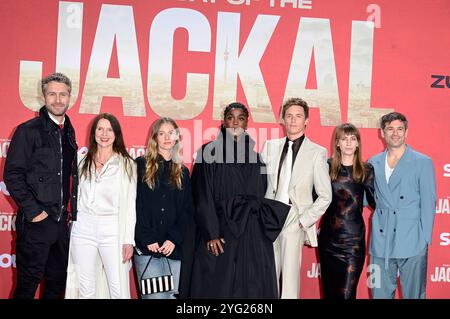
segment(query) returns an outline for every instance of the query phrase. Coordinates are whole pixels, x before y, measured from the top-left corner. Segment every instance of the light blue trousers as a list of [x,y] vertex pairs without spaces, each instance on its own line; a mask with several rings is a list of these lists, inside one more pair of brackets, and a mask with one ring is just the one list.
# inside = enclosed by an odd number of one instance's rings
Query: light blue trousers
[[385,259],[372,256],[370,257],[371,263],[377,266],[376,268],[380,275],[379,279],[371,289],[373,299],[393,299],[395,295],[395,291],[397,287],[397,275],[399,273],[401,289],[401,296],[405,299],[425,299],[426,295],[427,269],[427,265],[428,247],[427,247],[421,251],[419,255],[407,258],[390,258],[388,269],[385,269]]

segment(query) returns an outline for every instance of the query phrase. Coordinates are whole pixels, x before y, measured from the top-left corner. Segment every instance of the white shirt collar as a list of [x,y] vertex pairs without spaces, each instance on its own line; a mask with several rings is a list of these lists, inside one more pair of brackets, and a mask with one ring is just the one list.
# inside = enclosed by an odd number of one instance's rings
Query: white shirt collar
[[59,123],[59,122],[52,114],[48,112],[48,114],[50,118],[53,122],[59,126],[60,124],[64,124],[65,122],[65,114],[64,117],[61,123]]

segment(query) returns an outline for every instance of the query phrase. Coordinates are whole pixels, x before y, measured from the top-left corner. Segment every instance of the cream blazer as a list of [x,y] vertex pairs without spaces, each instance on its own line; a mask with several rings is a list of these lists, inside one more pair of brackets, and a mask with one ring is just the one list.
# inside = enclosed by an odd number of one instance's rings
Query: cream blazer
[[[332,192],[327,161],[327,150],[323,147],[312,142],[305,136],[304,140],[299,150],[294,163],[290,183],[288,189],[288,193],[292,206],[284,225],[284,229],[293,223],[301,223],[306,229],[305,243],[313,247],[317,247],[317,238],[316,223],[325,212],[332,200]],[[267,140],[262,151],[261,156],[266,165],[268,186],[265,197],[270,199],[274,199],[277,187],[277,177],[280,158],[286,138]],[[314,202],[312,196],[313,186],[318,197]]]
[[[120,157],[120,181],[118,187],[121,191],[119,201],[119,244],[117,248],[120,252],[120,257],[117,261],[120,265],[120,273],[121,295],[125,298],[131,299],[129,278],[130,278],[131,261],[122,264],[122,244],[131,244],[135,247],[134,237],[136,218],[136,199],[137,179],[136,162],[130,161],[132,169],[132,179],[129,178],[125,170],[125,161],[123,157]],[[71,240],[69,247],[69,259],[67,273],[67,278],[65,296],[66,299],[79,299],[79,288],[77,268],[71,256]],[[97,276],[96,299],[110,299],[109,288],[107,282],[106,274],[102,266],[99,255],[97,261]],[[79,163],[79,172],[81,166]],[[78,188],[81,185],[81,179]],[[80,163],[85,159],[83,158]]]

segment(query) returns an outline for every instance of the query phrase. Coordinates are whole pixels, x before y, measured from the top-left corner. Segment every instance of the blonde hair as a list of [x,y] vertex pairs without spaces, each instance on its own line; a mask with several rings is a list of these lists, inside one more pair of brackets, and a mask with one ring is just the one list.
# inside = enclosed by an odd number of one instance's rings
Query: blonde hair
[[176,132],[176,140],[171,152],[172,164],[170,170],[170,175],[169,179],[170,183],[180,190],[182,189],[183,164],[182,163],[182,147],[180,141],[180,137],[178,125],[176,123],[173,119],[166,117],[162,117],[154,122],[151,128],[151,135],[148,141],[146,155],[145,154],[146,170],[143,180],[149,187],[149,188],[153,190],[157,181],[157,174],[159,166],[158,160],[158,151],[157,136],[161,126],[167,123],[172,125]]

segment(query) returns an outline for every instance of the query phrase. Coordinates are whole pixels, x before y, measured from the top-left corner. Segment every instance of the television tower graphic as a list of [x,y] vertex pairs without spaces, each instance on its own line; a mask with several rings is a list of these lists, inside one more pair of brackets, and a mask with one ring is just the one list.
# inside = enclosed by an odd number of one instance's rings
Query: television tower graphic
[[226,44],[224,52],[224,81],[226,84],[227,80],[227,62],[229,57],[228,44],[228,38],[226,38]]

